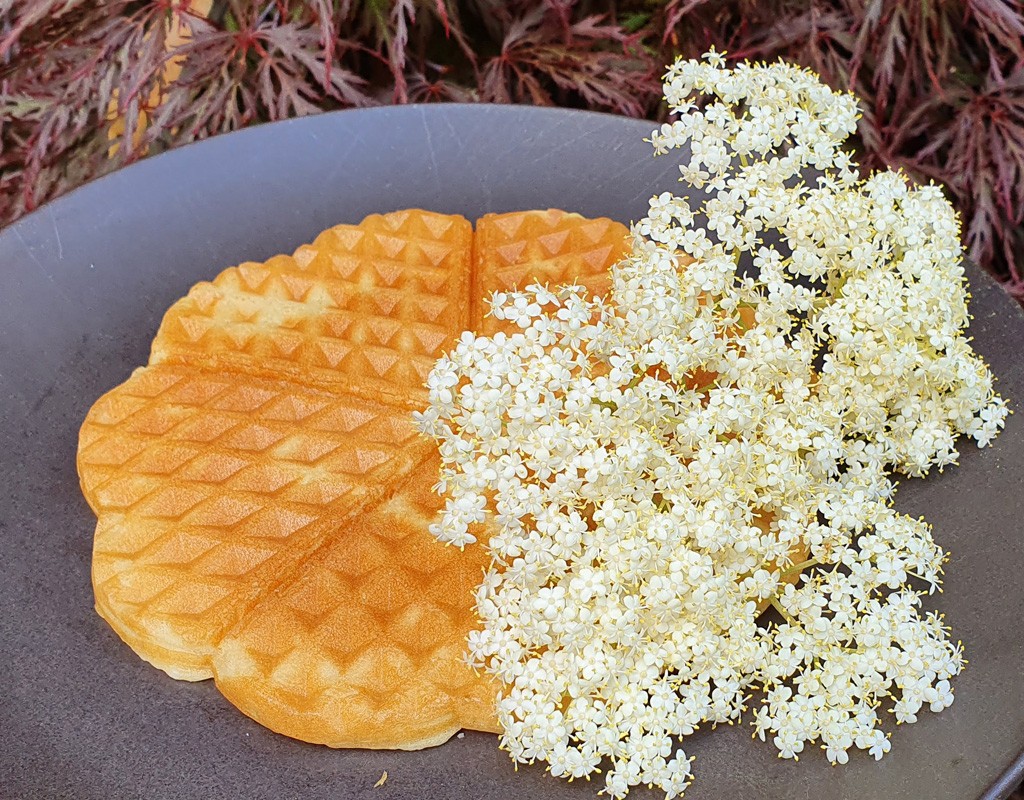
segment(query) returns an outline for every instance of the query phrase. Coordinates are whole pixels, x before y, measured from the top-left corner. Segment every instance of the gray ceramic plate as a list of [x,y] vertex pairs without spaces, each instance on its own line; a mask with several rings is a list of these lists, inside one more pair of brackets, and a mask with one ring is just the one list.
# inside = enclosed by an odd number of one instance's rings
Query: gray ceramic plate
[[[676,185],[673,161],[653,158],[643,140],[651,125],[601,115],[514,107],[446,106],[346,112],[272,125],[216,139],[141,163],[62,198],[0,233],[0,400],[5,423],[0,430],[0,792],[3,798],[410,798],[595,797],[598,784],[556,782],[537,768],[515,770],[492,736],[470,733],[439,748],[413,753],[333,751],[279,737],[241,715],[209,684],[178,683],[139,660],[92,610],[89,570],[93,519],[79,491],[74,462],[78,426],[92,402],[146,360],[149,344],[165,308],[196,282],[231,264],[291,250],[333,223],[357,221],[369,213],[416,206],[475,217],[487,212],[552,206],[629,221],[643,214],[649,195]],[[956,703],[947,711],[894,731],[892,753],[879,764],[858,753],[846,768],[832,768],[813,751],[796,764],[778,759],[771,746],[752,741],[745,725],[700,735],[688,742],[697,776],[688,800],[715,798],[998,798],[1007,795],[1024,770],[1024,550],[1019,533],[1024,459],[1024,414],[1017,414],[994,448],[982,452],[965,445],[961,468],[902,486],[897,503],[907,512],[928,514],[938,540],[952,551],[944,594],[935,601],[967,648],[970,667],[955,683]],[[972,268],[975,345],[989,360],[1013,406],[1024,402],[1024,363],[1014,357],[1024,338],[1024,319],[998,289]],[[371,789],[385,769],[387,784]]]

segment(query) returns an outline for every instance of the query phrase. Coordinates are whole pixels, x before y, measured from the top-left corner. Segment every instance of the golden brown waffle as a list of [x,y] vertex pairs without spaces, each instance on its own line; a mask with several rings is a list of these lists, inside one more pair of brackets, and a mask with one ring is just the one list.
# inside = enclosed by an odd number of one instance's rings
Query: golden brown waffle
[[[472,593],[487,562],[480,548],[445,549],[426,530],[441,501],[430,492],[438,467],[435,446],[415,434],[409,410],[425,403],[422,381],[438,356],[480,315],[480,291],[513,288],[529,280],[581,279],[596,287],[625,244],[625,227],[558,212],[531,212],[485,217],[474,245],[470,224],[463,218],[406,210],[330,229],[294,254],[228,269],[210,283],[200,283],[170,308],[153,343],[150,364],[96,402],[81,430],[78,465],[83,491],[98,517],[92,568],[97,610],[138,654],[175,677],[196,680],[212,676],[226,696],[252,718],[290,736],[336,746],[417,748],[439,743],[461,727],[496,731],[495,688],[461,661],[465,638],[473,623]],[[535,260],[525,271],[518,259]]]

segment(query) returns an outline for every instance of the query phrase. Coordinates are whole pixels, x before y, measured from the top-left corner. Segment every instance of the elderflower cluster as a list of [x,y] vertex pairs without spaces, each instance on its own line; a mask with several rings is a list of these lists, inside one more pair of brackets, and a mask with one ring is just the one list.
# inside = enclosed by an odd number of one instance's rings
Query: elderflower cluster
[[862,177],[841,145],[854,129],[858,112],[853,98],[827,89],[811,73],[783,64],[726,66],[715,52],[701,61],[678,61],[666,75],[665,96],[678,115],[651,137],[658,154],[682,148],[682,180],[706,191],[702,203],[662,193],[633,229],[631,253],[613,269],[610,297],[591,299],[581,287],[530,288],[493,297],[492,312],[509,331],[484,338],[467,333],[429,376],[430,405],[417,424],[439,442],[446,506],[434,534],[462,546],[484,531],[493,562],[476,594],[480,628],[469,636],[469,659],[503,682],[499,711],[503,745],[517,762],[545,761],[552,774],[574,779],[602,770],[607,794],[621,798],[634,785],[649,784],[677,797],[693,779],[680,740],[701,726],[738,721],[758,688],[753,730],[789,759],[816,743],[833,763],[845,763],[853,747],[880,758],[891,748],[883,718],[912,723],[924,707],[937,712],[952,703],[950,682],[965,662],[938,614],[922,610],[922,598],[938,587],[945,555],[925,522],[895,511],[893,471],[918,476],[955,462],[958,435],[987,445],[1002,426],[1008,409],[994,392],[992,376],[963,336],[968,319],[957,218],[936,186],[913,186],[895,172]]

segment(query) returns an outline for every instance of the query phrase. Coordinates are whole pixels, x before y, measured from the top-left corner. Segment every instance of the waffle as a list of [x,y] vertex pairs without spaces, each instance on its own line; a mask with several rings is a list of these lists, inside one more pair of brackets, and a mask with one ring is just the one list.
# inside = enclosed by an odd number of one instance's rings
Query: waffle
[[178,679],[214,679],[227,698],[255,720],[289,736],[337,747],[417,748],[440,743],[461,727],[496,731],[495,687],[461,661],[465,638],[473,623],[472,594],[488,561],[480,548],[445,549],[426,531],[441,502],[431,491],[439,469],[435,445],[416,435],[409,411],[425,404],[424,377],[464,328],[488,329],[481,292],[513,288],[529,280],[581,280],[600,290],[602,275],[624,249],[626,229],[619,224],[554,211],[485,216],[475,237],[463,218],[406,210],[330,229],[292,255],[239,265],[196,287],[169,309],[152,344],[150,363],[95,403],[81,429],[78,462],[82,490],[97,516],[92,577],[98,611],[140,656]]

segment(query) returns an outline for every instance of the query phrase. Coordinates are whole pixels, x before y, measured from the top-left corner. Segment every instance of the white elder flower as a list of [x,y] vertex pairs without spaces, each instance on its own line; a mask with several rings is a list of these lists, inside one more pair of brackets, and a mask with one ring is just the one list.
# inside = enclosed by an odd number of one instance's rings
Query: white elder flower
[[466,332],[426,379],[430,402],[415,422],[439,444],[444,511],[431,530],[440,540],[462,546],[481,536],[494,559],[475,595],[480,627],[469,635],[467,661],[500,681],[501,744],[517,762],[544,761],[555,776],[588,777],[604,765],[604,792],[617,799],[641,783],[679,797],[692,780],[691,763],[678,742],[701,727],[739,720],[751,700],[754,734],[793,760],[820,748],[831,762],[844,765],[860,751],[881,759],[892,746],[883,720],[908,723],[953,703],[952,681],[966,662],[940,616],[921,607],[940,582],[945,555],[926,522],[895,511],[893,471],[917,476],[955,463],[959,435],[986,446],[1003,426],[1009,409],[964,333],[969,319],[956,216],[936,186],[914,186],[899,172],[861,176],[843,143],[856,127],[856,101],[822,85],[812,73],[786,64],[728,66],[714,50],[701,61],[678,61],[665,73],[665,97],[678,116],[650,136],[657,155],[688,147],[679,171],[690,187],[708,190],[702,204],[666,191],[650,200],[647,215],[632,226],[630,253],[612,269],[610,299],[589,299],[582,287],[530,287],[493,295],[491,313],[512,332],[482,338]]

